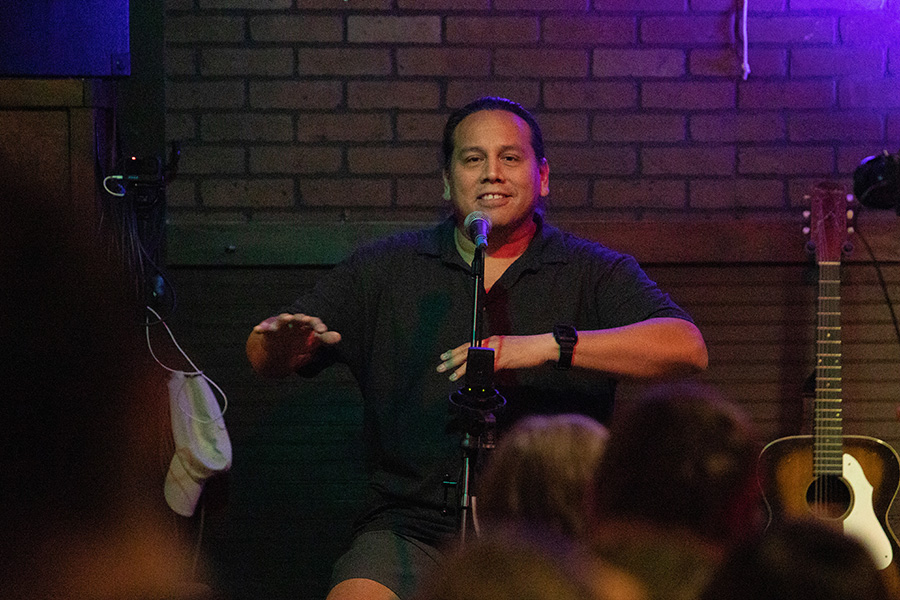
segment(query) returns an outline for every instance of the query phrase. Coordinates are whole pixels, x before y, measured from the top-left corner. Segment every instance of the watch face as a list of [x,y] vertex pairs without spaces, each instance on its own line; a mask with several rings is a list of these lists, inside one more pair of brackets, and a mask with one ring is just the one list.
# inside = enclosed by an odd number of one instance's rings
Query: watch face
[[577,332],[572,326],[566,325],[555,325],[553,333],[558,343],[564,342],[569,343],[573,343],[577,341]]

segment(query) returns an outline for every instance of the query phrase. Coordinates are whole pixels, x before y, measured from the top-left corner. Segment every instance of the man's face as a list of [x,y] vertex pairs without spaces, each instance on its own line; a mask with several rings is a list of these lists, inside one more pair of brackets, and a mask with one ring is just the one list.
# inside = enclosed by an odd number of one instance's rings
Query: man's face
[[545,160],[539,164],[531,144],[531,130],[528,124],[518,116],[505,110],[484,110],[469,115],[460,122],[453,134],[454,147],[449,170],[443,174],[459,223],[471,212],[477,210],[489,214],[495,231],[510,233],[528,223],[540,197],[549,194],[549,169]]

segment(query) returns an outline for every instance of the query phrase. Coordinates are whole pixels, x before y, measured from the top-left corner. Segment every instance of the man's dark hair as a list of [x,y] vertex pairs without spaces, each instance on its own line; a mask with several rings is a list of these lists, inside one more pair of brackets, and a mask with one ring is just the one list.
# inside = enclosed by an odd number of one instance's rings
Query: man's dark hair
[[453,136],[456,128],[463,119],[471,114],[485,110],[503,110],[515,114],[524,120],[529,126],[531,130],[531,144],[538,162],[541,163],[545,157],[543,136],[539,124],[533,115],[521,105],[511,100],[505,98],[492,96],[485,96],[474,101],[453,112],[449,117],[444,129],[442,146],[444,163],[444,169],[449,171],[454,149],[454,143]]

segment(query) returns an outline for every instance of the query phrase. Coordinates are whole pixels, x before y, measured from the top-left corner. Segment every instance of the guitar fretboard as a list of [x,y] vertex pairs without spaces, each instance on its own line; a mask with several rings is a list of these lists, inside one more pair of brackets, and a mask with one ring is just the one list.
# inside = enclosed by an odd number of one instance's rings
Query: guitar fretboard
[[814,412],[814,431],[813,470],[815,475],[841,475],[843,451],[842,416],[841,334],[840,277],[840,262],[819,262],[819,287],[817,333],[816,390]]

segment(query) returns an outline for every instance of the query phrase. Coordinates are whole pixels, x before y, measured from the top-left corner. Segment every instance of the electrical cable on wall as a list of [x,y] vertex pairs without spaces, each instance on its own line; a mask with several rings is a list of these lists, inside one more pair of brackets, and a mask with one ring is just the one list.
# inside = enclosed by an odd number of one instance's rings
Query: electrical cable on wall
[[859,229],[858,224],[855,233],[862,242],[866,249],[869,256],[872,260],[878,282],[891,317],[894,330],[899,346],[900,344],[900,324],[892,301],[889,292],[887,284],[882,271],[881,265],[875,255],[871,246]]
[[748,35],[747,31],[748,27],[748,10],[749,0],[743,0],[743,5],[741,25],[742,49],[742,61],[743,80],[747,80],[751,71],[749,63],[748,50]]
[[[151,321],[148,316],[145,325],[145,332],[148,349],[153,359],[164,369],[172,373],[179,372],[179,370],[168,366],[161,361],[153,349],[150,336],[150,327],[156,324],[162,324],[174,346],[195,371],[183,373],[187,376],[197,376],[201,377],[215,389],[220,395],[222,399],[221,414],[216,416],[216,420],[222,419],[228,407],[228,400],[227,396],[220,386],[210,378],[200,369],[197,366],[177,341],[172,331],[161,315],[151,307],[147,305],[146,309],[155,316],[156,322]],[[191,419],[198,420],[192,415],[186,415]]]

